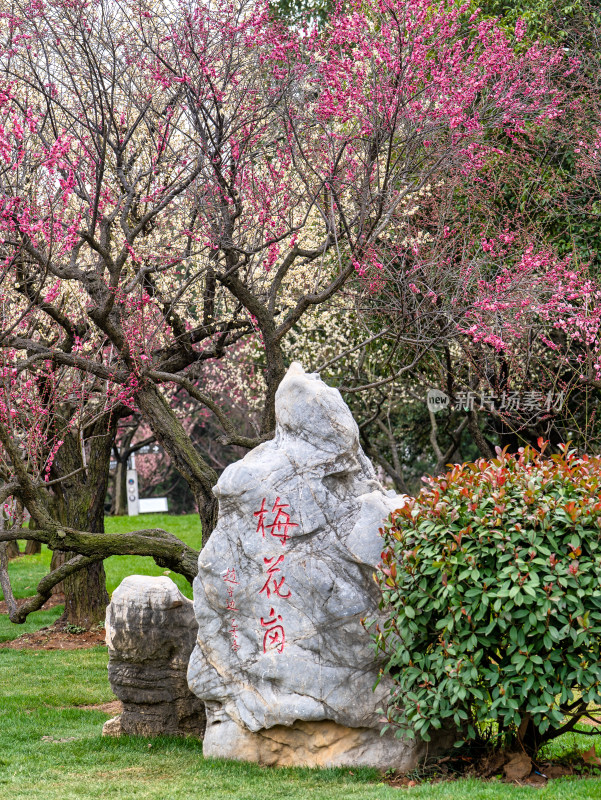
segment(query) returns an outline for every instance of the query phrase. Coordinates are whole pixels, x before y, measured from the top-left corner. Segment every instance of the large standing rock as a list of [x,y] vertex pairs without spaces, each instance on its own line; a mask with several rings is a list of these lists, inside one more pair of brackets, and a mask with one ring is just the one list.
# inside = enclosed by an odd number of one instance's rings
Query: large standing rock
[[134,576],[126,577],[114,592],[106,614],[106,639],[109,650],[109,679],[113,691],[123,704],[123,714],[106,722],[103,731],[106,735],[130,734],[147,736],[191,734],[202,737],[205,723],[203,703],[189,690],[186,678],[187,665],[196,639],[197,628],[192,602],[182,595],[174,582],[166,577]]
[[390,733],[380,737],[380,714],[391,686],[385,678],[373,692],[380,667],[360,619],[376,614],[379,597],[372,573],[381,556],[382,542],[379,530],[388,514],[404,503],[403,497],[383,490],[359,445],[357,425],[337,390],[327,387],[317,375],[305,374],[299,364],[292,364],[276,395],[277,430],[274,439],[261,445],[224,471],[214,491],[219,500],[219,522],[199,558],[199,572],[194,584],[194,607],[199,626],[198,642],[192,654],[188,674],[190,687],[206,704],[207,728],[203,747],[205,755],[284,765],[303,764],[326,766],[361,764],[400,769],[412,768],[424,750],[423,743],[397,739]]

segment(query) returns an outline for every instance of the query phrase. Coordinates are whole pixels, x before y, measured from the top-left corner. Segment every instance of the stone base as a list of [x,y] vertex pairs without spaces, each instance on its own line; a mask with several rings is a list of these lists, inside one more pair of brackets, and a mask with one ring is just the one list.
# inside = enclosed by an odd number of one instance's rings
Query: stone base
[[120,737],[122,735],[134,735],[148,737],[154,737],[158,735],[181,736],[179,737],[193,736],[200,739],[204,730],[204,715],[197,725],[180,729],[168,728],[163,731],[157,724],[157,719],[152,717],[145,719],[143,715],[138,714],[134,715],[124,713],[105,721],[102,730],[102,736]]
[[345,766],[362,766],[373,767],[383,770],[393,769],[403,772],[414,768],[427,752],[427,744],[420,741],[397,739],[391,732],[381,736],[377,730],[366,728],[350,728],[328,720],[313,722],[296,721],[292,726],[277,725],[271,728],[252,732],[243,728],[229,718],[213,718],[207,725],[203,746],[203,756],[254,762],[267,766],[305,766],[326,768]]

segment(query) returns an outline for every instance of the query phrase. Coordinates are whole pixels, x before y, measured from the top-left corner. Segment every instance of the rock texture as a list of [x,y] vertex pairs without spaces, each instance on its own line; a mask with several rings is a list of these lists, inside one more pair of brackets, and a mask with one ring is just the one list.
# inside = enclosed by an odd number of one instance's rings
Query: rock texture
[[105,735],[118,736],[122,733],[147,736],[166,735],[200,735],[204,733],[205,719],[203,703],[189,690],[186,678],[188,662],[196,639],[197,629],[192,602],[183,596],[173,581],[166,577],[133,576],[126,577],[114,592],[106,614],[106,640],[109,650],[109,679],[113,691],[123,704],[123,713],[106,722],[102,730]]
[[372,576],[383,546],[379,530],[387,514],[404,503],[403,497],[383,490],[359,445],[358,428],[338,391],[293,363],[276,395],[276,438],[261,445],[224,471],[214,491],[219,500],[219,523],[199,557],[199,572],[194,584],[194,606],[200,633],[188,667],[189,686],[206,703],[207,727],[204,744],[205,755],[250,760],[268,764],[310,764],[324,766],[363,764],[386,768],[411,769],[425,749],[423,743],[397,740],[391,733],[381,737],[378,710],[384,704],[391,685],[385,680],[373,691],[379,667],[361,618],[376,614],[379,597]]
[[329,720],[310,722],[297,720],[290,726],[278,725],[252,732],[235,722],[224,713],[221,707],[209,713],[209,725],[203,746],[203,755],[224,758],[256,762],[266,766],[301,766],[324,767],[351,766],[374,766],[385,770],[393,767],[400,770],[409,769],[414,766],[423,747],[400,742],[392,736],[381,736],[376,728],[347,727]]

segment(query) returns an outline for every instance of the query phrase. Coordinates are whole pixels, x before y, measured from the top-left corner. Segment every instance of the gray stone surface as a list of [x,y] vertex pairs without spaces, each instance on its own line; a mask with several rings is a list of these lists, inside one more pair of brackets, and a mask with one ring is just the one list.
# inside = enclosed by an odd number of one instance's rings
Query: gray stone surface
[[[219,500],[219,523],[199,558],[199,572],[194,584],[194,607],[199,626],[198,641],[191,658],[188,673],[189,687],[206,703],[207,721],[204,754],[253,760],[265,763],[361,764],[406,769],[414,765],[424,744],[397,740],[391,735],[380,737],[379,707],[383,706],[391,685],[385,680],[373,691],[379,668],[361,618],[376,614],[379,596],[372,576],[383,546],[379,530],[390,511],[404,504],[403,497],[383,490],[359,445],[358,428],[338,391],[325,385],[317,375],[307,374],[295,362],[280,385],[276,396],[277,434],[224,471],[214,491]],[[311,742],[310,729],[322,743],[317,749]]]
[[189,690],[186,675],[189,658],[196,639],[197,628],[192,602],[183,596],[173,581],[167,577],[133,576],[126,577],[114,592],[106,614],[106,640],[109,650],[108,672],[112,690],[123,704],[123,713],[104,724],[103,734],[117,736],[122,733],[147,736],[166,735],[203,735],[205,719],[203,703]]

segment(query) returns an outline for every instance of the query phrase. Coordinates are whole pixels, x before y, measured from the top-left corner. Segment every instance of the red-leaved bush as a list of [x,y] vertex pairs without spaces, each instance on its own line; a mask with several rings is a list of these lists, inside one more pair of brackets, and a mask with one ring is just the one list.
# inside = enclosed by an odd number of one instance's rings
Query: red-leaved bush
[[543,441],[539,440],[540,452],[526,446],[515,456],[498,449],[496,459],[454,466],[447,474],[431,480],[418,496],[392,515],[385,529],[385,546],[378,575],[386,621],[375,627],[374,641],[395,684],[387,708],[388,721],[409,736],[418,734],[428,741],[433,729],[456,725],[458,739],[477,739],[491,733],[508,747],[518,741],[532,754],[547,740],[571,729],[601,703],[601,457],[580,456],[564,445],[560,454],[545,458]]

